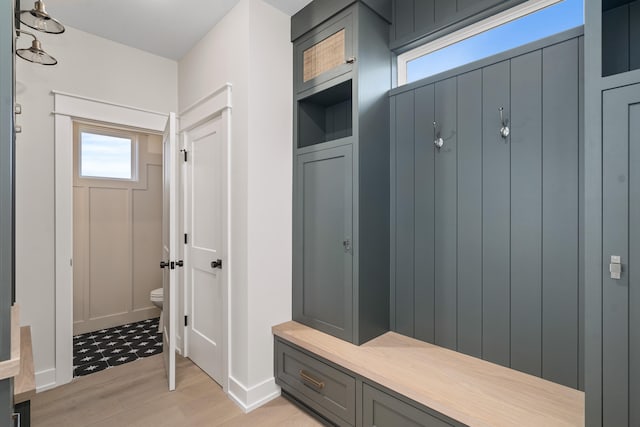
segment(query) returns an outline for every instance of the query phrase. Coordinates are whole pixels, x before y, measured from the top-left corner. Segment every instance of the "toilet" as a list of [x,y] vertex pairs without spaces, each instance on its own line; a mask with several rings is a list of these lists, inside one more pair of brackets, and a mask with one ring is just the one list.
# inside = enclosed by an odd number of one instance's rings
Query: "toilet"
[[158,327],[158,333],[163,333],[163,310],[162,312],[163,304],[163,288],[158,288],[151,291],[150,296],[150,301],[157,307],[162,310],[161,311]]

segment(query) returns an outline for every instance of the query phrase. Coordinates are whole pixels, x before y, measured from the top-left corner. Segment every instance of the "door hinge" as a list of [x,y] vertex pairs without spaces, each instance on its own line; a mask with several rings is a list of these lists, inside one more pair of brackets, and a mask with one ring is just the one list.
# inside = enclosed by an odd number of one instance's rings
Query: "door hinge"
[[188,235],[186,232],[184,235],[184,243],[185,245],[188,244]]
[[170,269],[173,270],[175,269],[175,262],[171,261],[170,264]]
[[180,151],[184,153],[184,162],[187,162],[188,160],[188,153],[186,149],[181,149]]
[[187,327],[188,325],[188,317],[186,314],[184,317],[184,326]]

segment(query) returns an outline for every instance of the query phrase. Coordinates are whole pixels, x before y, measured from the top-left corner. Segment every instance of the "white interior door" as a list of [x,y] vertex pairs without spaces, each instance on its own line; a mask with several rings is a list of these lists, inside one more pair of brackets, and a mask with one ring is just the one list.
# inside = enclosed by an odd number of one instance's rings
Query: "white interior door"
[[177,272],[175,262],[177,258],[177,238],[178,226],[177,203],[177,171],[176,117],[174,113],[170,113],[163,137],[163,230],[162,234],[163,248],[163,290],[164,294],[163,309],[163,354],[168,381],[169,391],[175,390],[175,365],[176,343],[175,329],[176,325],[177,307],[176,289],[177,285]]
[[222,135],[222,117],[217,117],[187,132],[185,140],[188,157],[186,175],[186,208],[185,215],[187,222],[188,236],[185,254],[185,262],[189,319],[187,329],[188,357],[224,388],[223,377],[225,310],[226,257],[222,252],[224,241],[224,210],[226,169],[224,139]]

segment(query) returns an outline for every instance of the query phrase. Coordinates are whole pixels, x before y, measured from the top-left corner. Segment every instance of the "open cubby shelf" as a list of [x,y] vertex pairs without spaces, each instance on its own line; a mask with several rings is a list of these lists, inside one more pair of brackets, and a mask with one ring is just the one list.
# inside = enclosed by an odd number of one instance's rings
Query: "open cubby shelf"
[[602,18],[602,75],[605,77],[630,71],[640,69],[640,0],[604,0]]
[[352,136],[353,121],[352,94],[352,80],[348,80],[298,101],[298,148],[305,147],[346,137]]

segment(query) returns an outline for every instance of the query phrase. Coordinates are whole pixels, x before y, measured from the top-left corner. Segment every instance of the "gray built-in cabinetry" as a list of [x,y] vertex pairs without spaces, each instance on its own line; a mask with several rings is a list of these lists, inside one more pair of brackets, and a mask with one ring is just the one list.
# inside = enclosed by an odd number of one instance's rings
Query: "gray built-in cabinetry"
[[389,107],[387,95],[391,82],[391,58],[388,45],[390,3],[382,1],[333,1],[313,2],[292,18],[292,38],[294,42],[294,138],[293,319],[350,342],[360,344],[388,330],[389,324]]
[[281,386],[285,396],[303,404],[314,413],[319,415],[321,420],[340,427],[356,426],[361,427],[431,427],[462,426],[463,424],[420,404],[369,379],[333,363],[277,337],[274,346],[275,375],[277,384]]
[[417,46],[474,23],[524,2],[525,0],[394,0],[392,8],[393,24],[391,31],[391,48],[395,50],[404,51]]
[[585,194],[586,206],[585,255],[586,352],[585,356],[586,426],[640,426],[640,306],[640,278],[636,269],[640,264],[640,78],[640,2],[620,0],[591,0],[586,2],[585,60],[586,104]]
[[[13,3],[9,0],[0,0],[0,361],[9,359],[11,348],[11,317],[10,312],[13,299],[13,192],[14,139],[13,120],[13,66],[14,62],[13,53]],[[13,406],[12,378],[0,381],[0,426],[9,425]]]
[[[583,29],[578,28],[391,91],[391,231],[391,326],[393,331],[575,388],[583,389],[583,279],[582,274],[583,180],[581,164],[583,152]],[[510,136],[501,137],[500,107],[509,123]],[[444,140],[441,149],[433,145],[438,136]]]

